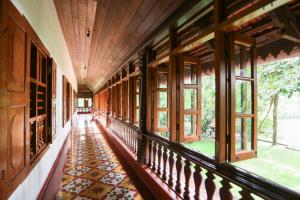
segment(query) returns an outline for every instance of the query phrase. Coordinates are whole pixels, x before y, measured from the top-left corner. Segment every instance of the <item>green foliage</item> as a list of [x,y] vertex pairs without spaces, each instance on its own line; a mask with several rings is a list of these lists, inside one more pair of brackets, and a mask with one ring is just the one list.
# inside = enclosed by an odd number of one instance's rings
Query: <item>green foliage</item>
[[214,74],[209,76],[203,76],[201,81],[202,93],[202,120],[202,125],[201,130],[202,128],[202,134],[205,136],[209,136],[214,137],[215,131],[214,133],[215,123],[215,78]]
[[[272,100],[275,95],[291,97],[295,94],[299,95],[300,89],[300,57],[296,58],[292,58],[276,61],[270,63],[264,64],[257,66],[258,93],[258,124],[261,124],[262,121]],[[272,124],[270,123],[271,117],[269,116],[263,126],[260,132],[269,133],[271,129]]]

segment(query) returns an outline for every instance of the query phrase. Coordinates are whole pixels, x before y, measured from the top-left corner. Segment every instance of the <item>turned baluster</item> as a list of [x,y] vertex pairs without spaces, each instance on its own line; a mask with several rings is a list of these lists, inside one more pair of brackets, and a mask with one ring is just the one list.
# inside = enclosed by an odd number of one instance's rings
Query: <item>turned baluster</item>
[[176,160],[176,166],[177,178],[176,182],[175,191],[180,194],[181,192],[181,186],[180,182],[181,176],[182,165],[181,160],[182,162],[181,157],[178,153],[177,155]]
[[148,140],[148,164],[147,164],[149,168],[151,165],[151,161],[152,147],[152,141],[150,140]]
[[250,191],[244,188],[243,187],[241,191],[238,192],[241,194],[241,199],[239,200],[254,200],[254,197],[252,196]]
[[162,147],[158,142],[158,147],[157,145],[158,149],[158,153],[157,151],[158,157],[158,161],[157,170],[157,174],[160,175],[161,173],[161,158],[162,152],[161,154]]
[[194,199],[197,200],[201,199],[200,198],[200,188],[202,180],[202,178],[201,171],[202,171],[200,166],[196,164],[195,167],[194,175],[193,178],[194,176],[195,192]]
[[154,171],[155,173],[156,167],[156,162],[155,164],[156,160],[156,144],[153,140],[153,149],[152,147],[153,153],[152,167],[152,171]]
[[129,147],[132,151],[133,150],[132,145],[132,138],[131,131],[128,131],[128,139]]
[[166,172],[167,164],[166,166],[167,158],[167,149],[165,146],[163,149],[163,170],[162,179],[165,180],[166,180]]
[[183,193],[184,199],[189,199],[189,185],[191,173],[191,165],[190,161],[186,159],[185,161],[184,172],[185,178],[185,182],[184,195]]
[[221,200],[231,200],[233,199],[232,192],[231,194],[230,190],[232,187],[230,183],[227,179],[223,178],[221,182],[222,187],[220,189],[220,196]]
[[207,170],[206,175],[207,177],[205,181],[205,186],[207,194],[207,198],[208,200],[212,200],[215,192],[216,187],[214,181],[213,181],[215,178],[212,172],[208,171]]
[[134,135],[132,130],[130,128],[130,130],[131,144],[132,145],[130,145],[133,152],[134,152],[134,148],[135,150],[134,145]]
[[137,137],[135,132],[133,129],[132,133],[133,137],[133,145],[134,151],[136,154],[136,143]]
[[174,154],[173,151],[170,150],[169,157],[169,177],[168,184],[171,188],[173,185],[173,172],[174,158],[173,159]]
[[138,148],[139,134],[138,132],[135,132],[135,141],[136,153],[138,150],[137,151]]

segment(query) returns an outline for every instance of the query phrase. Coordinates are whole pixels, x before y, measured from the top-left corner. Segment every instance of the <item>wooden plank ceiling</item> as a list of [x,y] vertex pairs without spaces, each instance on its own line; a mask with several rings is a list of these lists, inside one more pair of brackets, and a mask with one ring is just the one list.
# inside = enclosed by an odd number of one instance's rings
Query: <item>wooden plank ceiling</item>
[[93,88],[95,88],[111,74],[122,61],[136,47],[149,35],[173,12],[181,5],[184,0],[90,0],[54,0],[60,22],[67,44],[70,53],[74,68],[79,84],[86,84]]

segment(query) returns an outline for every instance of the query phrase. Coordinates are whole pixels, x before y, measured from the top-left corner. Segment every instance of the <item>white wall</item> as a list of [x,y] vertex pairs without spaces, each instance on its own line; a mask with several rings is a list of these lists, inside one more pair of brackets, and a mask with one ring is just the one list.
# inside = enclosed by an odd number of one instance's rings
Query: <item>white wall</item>
[[57,114],[56,117],[56,138],[53,143],[41,159],[22,183],[18,187],[10,197],[11,200],[34,200],[38,195],[51,169],[67,135],[70,130],[70,123],[69,121],[63,129],[62,124],[62,75],[65,74],[75,90],[77,91],[77,82],[68,50],[60,25],[53,0],[12,0],[13,3],[17,8],[28,20],[39,37],[50,53],[51,57],[53,57],[57,64],[57,80],[56,103]]
[[50,53],[50,56],[53,57],[57,65],[61,68],[63,73],[68,79],[72,85],[77,92],[77,81],[75,73],[72,64],[71,59],[62,30],[60,24],[54,3],[54,0],[10,0],[16,7],[26,18],[40,38],[43,43],[46,47]]

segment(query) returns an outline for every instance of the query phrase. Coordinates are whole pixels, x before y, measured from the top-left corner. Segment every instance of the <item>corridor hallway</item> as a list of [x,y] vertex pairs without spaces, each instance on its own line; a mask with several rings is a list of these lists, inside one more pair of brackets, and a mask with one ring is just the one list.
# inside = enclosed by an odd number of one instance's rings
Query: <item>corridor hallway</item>
[[63,168],[64,173],[60,185],[60,189],[56,199],[142,199],[139,193],[124,170],[110,147],[102,135],[94,121],[93,122],[90,114],[78,114],[74,119],[72,123],[71,146],[68,152],[67,159]]

